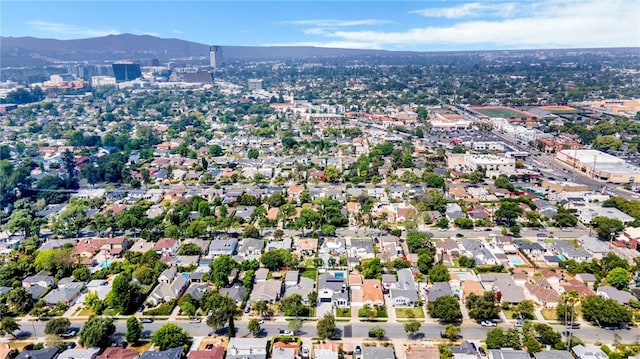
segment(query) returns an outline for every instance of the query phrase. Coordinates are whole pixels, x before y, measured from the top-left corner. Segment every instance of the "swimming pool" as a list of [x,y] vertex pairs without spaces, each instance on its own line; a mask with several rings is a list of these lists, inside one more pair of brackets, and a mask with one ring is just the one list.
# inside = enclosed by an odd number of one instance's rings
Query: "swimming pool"
[[459,272],[455,272],[456,276],[462,281],[462,280],[466,280],[467,279],[467,275],[465,273]]
[[101,268],[108,268],[110,265],[112,261],[112,260],[108,259],[110,260],[107,260],[103,261],[100,265]]
[[343,279],[345,278],[345,274],[342,272],[334,272],[334,277],[339,279]]
[[509,260],[512,265],[520,265],[524,264],[520,257],[516,256],[508,256]]

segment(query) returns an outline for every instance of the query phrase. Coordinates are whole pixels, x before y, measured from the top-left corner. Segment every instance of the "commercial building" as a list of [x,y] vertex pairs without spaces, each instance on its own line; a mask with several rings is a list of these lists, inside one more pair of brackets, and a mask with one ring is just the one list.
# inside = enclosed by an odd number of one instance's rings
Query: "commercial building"
[[114,75],[116,82],[121,82],[134,80],[142,77],[141,68],[139,64],[129,63],[116,63],[112,64]]
[[222,65],[222,48],[219,46],[211,46],[209,52],[210,66],[215,69],[221,67]]
[[263,80],[261,79],[249,79],[248,82],[248,90],[251,91],[258,91],[262,90],[263,82]]
[[581,171],[594,178],[613,183],[633,183],[636,179],[640,179],[640,167],[630,164],[615,156],[596,150],[563,150],[556,153],[556,159]]
[[464,166],[467,171],[473,171],[482,169],[486,171],[486,176],[488,177],[497,176],[501,174],[509,175],[515,173],[515,159],[492,155],[485,154],[481,155],[471,154],[465,154],[464,159]]

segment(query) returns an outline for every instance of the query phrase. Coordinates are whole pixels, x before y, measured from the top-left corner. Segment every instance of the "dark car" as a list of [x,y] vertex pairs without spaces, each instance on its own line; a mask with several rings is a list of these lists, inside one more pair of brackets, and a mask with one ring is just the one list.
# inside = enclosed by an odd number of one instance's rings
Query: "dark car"
[[567,329],[580,329],[580,323],[574,322],[570,323],[566,323],[568,324],[566,325]]
[[482,357],[486,356],[486,352],[484,348],[485,347],[479,347],[478,350],[481,356],[484,356]]
[[464,234],[460,233],[456,233],[456,237],[460,238],[464,237]]

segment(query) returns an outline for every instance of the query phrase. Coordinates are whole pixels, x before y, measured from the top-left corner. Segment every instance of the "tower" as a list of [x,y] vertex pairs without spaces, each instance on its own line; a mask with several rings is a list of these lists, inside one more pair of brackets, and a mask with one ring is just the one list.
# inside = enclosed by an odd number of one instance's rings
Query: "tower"
[[221,67],[222,65],[222,48],[219,46],[211,46],[210,49],[209,53],[210,59],[210,66],[215,69]]

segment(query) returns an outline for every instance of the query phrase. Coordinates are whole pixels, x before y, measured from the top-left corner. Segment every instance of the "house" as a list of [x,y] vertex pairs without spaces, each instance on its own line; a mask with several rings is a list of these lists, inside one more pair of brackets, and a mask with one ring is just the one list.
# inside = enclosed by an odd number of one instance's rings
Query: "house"
[[209,246],[209,255],[216,256],[224,255],[233,256],[236,252],[238,245],[238,240],[235,238],[229,238],[225,239],[216,239],[212,240]]
[[393,347],[382,347],[366,346],[362,346],[362,354],[363,358],[370,359],[395,359],[395,352]]
[[279,249],[283,249],[287,251],[290,251],[292,246],[292,242],[293,242],[291,238],[283,238],[282,240],[278,241],[273,240],[269,240],[268,244],[267,245],[267,251]]
[[72,282],[51,291],[44,296],[43,299],[47,304],[52,306],[58,303],[63,303],[70,306],[74,304],[76,299],[80,296],[84,288],[84,283],[76,282]]
[[454,359],[477,359],[478,355],[477,349],[469,342],[465,340],[458,345],[448,346],[451,351]]
[[54,286],[54,277],[49,275],[45,275],[44,272],[40,272],[32,276],[27,277],[22,280],[23,287],[28,288],[33,286],[37,286],[45,288],[50,288]]
[[[330,303],[335,306],[343,308],[349,306],[349,296],[347,282],[342,271],[335,274],[329,273],[320,274],[318,278],[318,299],[320,303]],[[341,274],[341,277],[337,277],[337,274]]]
[[318,238],[298,238],[294,240],[293,248],[296,252],[307,255],[312,255],[316,253],[318,248]]
[[233,299],[236,303],[236,305],[240,305],[244,300],[247,290],[244,286],[238,283],[234,283],[233,285],[229,287],[221,288],[218,290],[220,294],[225,295]]
[[517,249],[526,254],[532,257],[540,256],[547,252],[546,248],[541,245],[540,243],[520,240],[513,240],[513,244]]
[[272,279],[267,280],[259,282],[255,284],[251,292],[249,299],[250,302],[264,301],[271,304],[275,303],[276,301],[280,299],[282,291],[282,283],[278,280]]
[[432,286],[427,289],[427,298],[429,302],[433,302],[437,299],[444,296],[454,296],[450,286],[448,282],[435,282]]
[[64,351],[58,355],[58,359],[95,359],[98,355],[101,350],[100,348],[89,348],[83,349],[75,348],[73,349],[68,349]]
[[170,267],[166,269],[160,274],[160,275],[157,280],[160,283],[170,284],[175,278],[177,274],[177,268],[175,267]]
[[178,251],[179,247],[179,241],[172,239],[165,238],[160,240],[154,245],[153,249],[161,256],[171,256],[175,255]]
[[523,288],[517,285],[509,273],[483,273],[478,276],[484,288],[488,290],[493,290],[500,293],[501,297],[501,302],[513,304],[517,304],[526,299],[525,297]]
[[185,293],[186,294],[190,294],[195,300],[199,302],[201,299],[204,293],[208,292],[211,289],[205,284],[196,283],[192,282],[187,289]]
[[573,347],[572,350],[575,355],[576,359],[608,359],[608,356],[599,348],[595,346],[586,347],[580,344]]
[[488,264],[493,265],[498,264],[498,260],[492,252],[487,248],[486,249],[485,243],[477,240],[468,239],[464,239],[460,242],[460,246],[464,253],[464,255],[475,259],[477,265],[481,265]]
[[351,239],[349,242],[348,249],[347,249],[349,257],[355,257],[361,259],[370,259],[375,257],[374,245],[372,240],[364,239]]
[[96,359],[138,359],[139,355],[137,352],[127,348],[117,347],[109,347],[104,350],[103,354],[98,355]]
[[227,347],[227,352],[226,359],[267,359],[268,355],[267,346],[268,348],[269,338],[241,338],[233,337],[235,338],[230,338]]
[[543,351],[535,353],[534,354],[535,359],[574,359],[574,358],[569,351],[563,350],[546,350],[548,351]]
[[631,293],[619,290],[613,287],[609,286],[599,286],[596,292],[596,294],[608,299],[612,299],[616,301],[620,304],[625,305],[629,304],[630,301],[636,299]]
[[269,269],[262,267],[258,269],[257,269],[254,274],[254,283],[257,283],[262,282],[267,280],[269,273]]
[[328,343],[316,344],[314,346],[314,359],[339,359],[340,347],[337,342],[326,342]]
[[153,249],[154,244],[153,242],[149,242],[143,239],[138,239],[130,248],[129,250],[135,252],[145,253],[148,251]]
[[153,351],[145,351],[141,354],[140,359],[181,359],[183,351],[184,351],[184,347],[178,347],[160,351],[161,350]]
[[265,246],[265,242],[261,239],[249,238],[244,238],[238,250],[238,255],[247,258],[258,258],[263,252]]
[[526,352],[521,350],[516,350],[509,348],[505,348],[501,349],[495,349],[489,350],[489,354],[488,358],[491,359],[530,359],[530,355]]
[[296,343],[290,343],[276,342],[273,346],[272,352],[271,359],[295,359],[299,358],[300,346]]
[[586,285],[590,288],[593,288],[594,285],[597,281],[596,276],[590,273],[580,273],[576,274],[575,279],[578,280]]
[[285,280],[284,284],[285,288],[285,292],[284,297],[288,297],[294,294],[299,294],[302,298],[304,304],[308,304],[308,298],[309,294],[315,291],[316,284],[314,280],[310,278],[300,276],[298,271],[288,271],[285,275]]
[[165,283],[163,282],[158,284],[153,290],[147,299],[153,306],[157,305],[163,302],[167,302],[173,300],[178,300],[186,290],[189,286],[190,282],[189,278],[183,275],[177,275],[174,279],[171,284]]
[[26,349],[21,352],[15,359],[52,359],[56,357],[59,348],[52,347],[54,348],[45,348],[37,350],[30,350]]
[[190,351],[187,357],[189,359],[224,359],[225,349],[222,347],[215,346],[210,349],[204,350],[196,350]]
[[414,280],[412,272],[408,267],[397,271],[398,278],[393,288],[389,290],[391,299],[394,306],[400,305],[407,306],[415,306],[418,302],[418,297],[417,286]]
[[551,218],[556,214],[558,213],[558,209],[557,207],[546,200],[542,199],[534,199],[533,201],[537,208],[537,212],[542,216],[545,216]]
[[600,259],[604,258],[610,251],[609,245],[608,241],[603,241],[598,239],[598,238],[586,235],[581,236],[577,239],[582,244],[582,248],[583,248],[592,254],[593,258]]
[[552,286],[549,282],[544,276],[538,277],[539,276],[534,276],[524,285],[525,289],[525,293],[535,302],[547,308],[555,308],[558,304],[561,298],[559,294],[554,290]]
[[584,249],[580,248],[576,248],[568,241],[559,241],[561,240],[555,242],[555,248],[558,255],[562,255],[566,259],[572,259],[578,262],[582,262],[591,260],[592,254]]
[[365,279],[363,283],[362,290],[362,301],[365,305],[374,306],[380,306],[384,305],[384,298],[382,290],[382,284],[380,280],[376,279]]
[[352,307],[357,306],[364,306],[363,299],[363,291],[364,279],[362,275],[358,274],[349,274],[348,279],[350,294],[350,301]]

